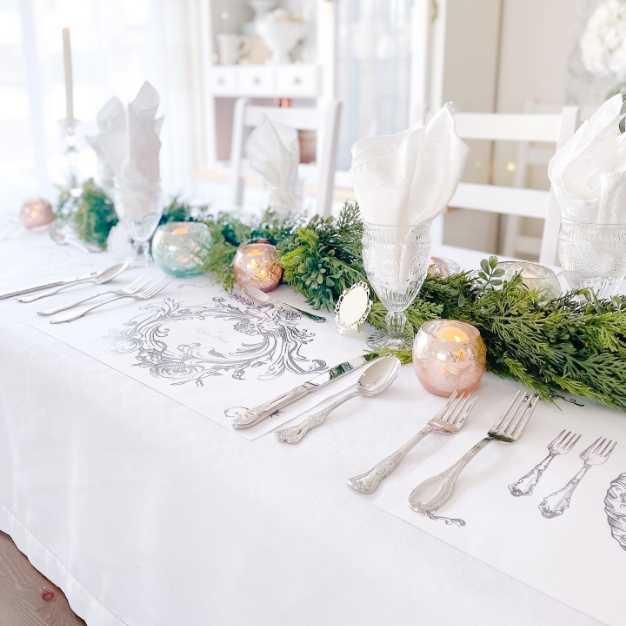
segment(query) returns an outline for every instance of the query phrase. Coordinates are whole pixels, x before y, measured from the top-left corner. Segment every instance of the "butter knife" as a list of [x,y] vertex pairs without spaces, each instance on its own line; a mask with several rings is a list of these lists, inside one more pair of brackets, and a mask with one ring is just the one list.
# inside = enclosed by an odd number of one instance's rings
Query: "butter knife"
[[302,384],[297,386],[273,399],[250,409],[245,407],[232,407],[225,410],[225,415],[232,419],[232,425],[234,429],[246,429],[256,425],[268,418],[275,415],[281,410],[319,389],[351,372],[358,370],[369,362],[375,359],[379,355],[368,353],[333,366],[321,374]]
[[0,300],[7,299],[18,296],[25,295],[50,288],[53,288],[71,284],[76,282],[95,277],[99,273],[96,271],[88,273],[70,279],[60,280],[44,284],[37,285],[22,289],[10,292],[0,293]]

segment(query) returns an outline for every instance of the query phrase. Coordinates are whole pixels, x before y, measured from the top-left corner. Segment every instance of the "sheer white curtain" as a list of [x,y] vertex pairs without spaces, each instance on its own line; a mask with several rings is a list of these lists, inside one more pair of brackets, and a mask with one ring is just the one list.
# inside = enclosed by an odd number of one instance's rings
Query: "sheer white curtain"
[[[93,130],[93,121],[100,106],[114,94],[126,101],[130,100],[146,78],[156,86],[162,96],[161,111],[166,116],[162,134],[162,177],[165,191],[173,192],[185,189],[196,165],[202,158],[203,135],[201,102],[198,19],[199,0],[0,0],[0,177],[4,182],[0,213],[15,213],[24,197],[39,194],[54,198],[56,184],[62,181],[62,148],[59,121],[65,114],[62,44],[62,28],[67,25],[71,30],[74,73],[75,116],[81,120],[83,133]],[[84,177],[95,173],[94,159],[88,148],[84,148],[79,160]]]
[[411,17],[411,0],[342,0],[338,6],[338,59],[337,74],[338,94],[343,103],[342,125],[337,163],[338,169],[348,170],[351,161],[350,150],[354,142],[360,137],[397,132],[406,128],[409,122],[411,43],[410,39]]

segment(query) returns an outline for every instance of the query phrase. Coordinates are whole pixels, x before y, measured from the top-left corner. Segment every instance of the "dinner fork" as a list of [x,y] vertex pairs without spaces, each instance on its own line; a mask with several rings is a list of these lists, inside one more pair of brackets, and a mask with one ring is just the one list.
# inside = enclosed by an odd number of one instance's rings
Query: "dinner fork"
[[412,437],[394,452],[375,465],[367,472],[354,476],[348,480],[348,485],[357,492],[364,494],[371,494],[376,491],[384,479],[394,472],[408,454],[423,438],[432,433],[453,434],[459,432],[473,408],[477,399],[474,393],[465,395],[454,392],[449,398],[442,410],[433,417]]
[[149,284],[150,279],[144,275],[137,278],[129,285],[124,288],[99,292],[93,295],[73,302],[58,308],[41,311],[36,312],[39,316],[46,317],[52,316],[71,309],[106,295],[116,296],[131,295],[138,293],[142,289]]
[[454,491],[458,477],[469,462],[489,443],[494,440],[506,443],[512,443],[518,440],[534,412],[539,397],[535,394],[525,393],[518,391],[504,414],[490,429],[485,437],[476,444],[452,466],[443,472],[424,481],[415,487],[409,497],[409,504],[412,509],[421,513],[427,513],[437,510],[450,499]]
[[156,296],[168,286],[169,282],[167,279],[160,279],[151,282],[147,285],[135,293],[129,293],[115,296],[103,302],[93,305],[70,317],[57,320],[50,320],[49,324],[58,324],[71,322],[81,318],[88,314],[88,313],[105,305],[121,299],[128,298],[139,300],[147,300]]
[[549,454],[529,471],[515,482],[509,485],[509,491],[514,496],[521,496],[530,495],[549,466],[555,457],[562,454],[567,454],[577,444],[580,439],[581,435],[568,430],[563,429],[548,445],[548,450]]
[[617,441],[609,440],[605,438],[598,438],[580,454],[580,458],[583,462],[582,466],[574,476],[568,481],[564,487],[544,498],[539,505],[539,509],[543,516],[547,518],[553,518],[561,515],[569,508],[574,492],[590,468],[595,465],[600,465],[606,462],[617,445]]

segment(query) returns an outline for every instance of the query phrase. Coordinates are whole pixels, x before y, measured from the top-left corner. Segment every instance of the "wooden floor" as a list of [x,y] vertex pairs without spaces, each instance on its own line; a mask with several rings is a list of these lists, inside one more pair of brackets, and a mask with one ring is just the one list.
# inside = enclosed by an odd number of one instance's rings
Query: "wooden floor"
[[7,535],[0,532],[0,626],[84,626],[85,622],[79,618],[72,612],[62,591],[43,576],[35,569]]

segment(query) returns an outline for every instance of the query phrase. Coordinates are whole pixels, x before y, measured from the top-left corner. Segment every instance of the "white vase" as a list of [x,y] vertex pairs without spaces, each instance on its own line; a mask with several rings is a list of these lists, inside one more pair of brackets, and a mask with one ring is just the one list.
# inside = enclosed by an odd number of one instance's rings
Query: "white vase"
[[290,53],[305,36],[307,30],[307,26],[305,22],[301,20],[292,18],[286,10],[282,9],[277,9],[262,17],[258,22],[257,31],[266,43],[272,52],[272,56],[268,62],[272,64],[287,64],[291,63]]

